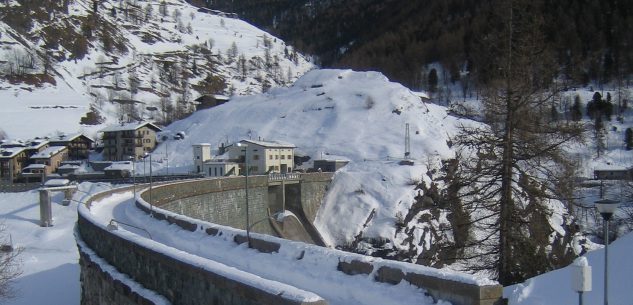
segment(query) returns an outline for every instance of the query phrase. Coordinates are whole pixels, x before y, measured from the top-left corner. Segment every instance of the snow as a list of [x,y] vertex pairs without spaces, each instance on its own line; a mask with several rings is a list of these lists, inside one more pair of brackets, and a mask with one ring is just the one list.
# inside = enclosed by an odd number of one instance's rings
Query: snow
[[[382,265],[398,267],[405,271],[427,274],[469,283],[490,284],[490,280],[477,278],[464,274],[442,271],[427,267],[383,260],[291,241],[284,241],[266,235],[252,234],[260,238],[282,243],[279,253],[262,253],[234,243],[233,236],[243,231],[178,216],[205,226],[218,228],[223,233],[216,236],[210,236],[200,229],[195,232],[185,231],[164,221],[156,221],[137,208],[131,200],[132,194],[128,191],[96,202],[88,209],[80,206],[80,213],[99,222],[104,227],[112,218],[141,228],[149,233],[154,241],[147,239],[148,234],[132,227],[120,226],[116,234],[186,262],[194,262],[203,268],[255,285],[273,285],[262,289],[288,289],[287,285],[314,292],[308,299],[313,300],[316,295],[326,299],[329,304],[400,304],[404,303],[433,304],[432,298],[424,295],[424,291],[403,281],[397,285],[388,285],[374,281],[374,274],[366,276],[349,276],[337,270],[338,261],[349,261],[353,259],[376,262],[376,270]],[[274,283],[266,283],[265,279],[272,280]]]
[[36,159],[46,159],[59,153],[63,150],[67,149],[66,146],[50,146],[44,150],[32,156],[31,157],[31,158]]
[[106,132],[127,131],[134,131],[138,129],[147,125],[149,125],[155,129],[158,130],[162,130],[157,126],[155,125],[150,122],[132,122],[134,123],[130,123],[115,125],[111,125],[99,131],[102,132]]
[[[381,73],[326,69],[310,71],[289,88],[275,88],[265,94],[233,98],[230,103],[197,112],[185,120],[175,122],[164,129],[172,132],[185,131],[189,137],[180,141],[168,140],[155,149],[159,154],[168,147],[170,172],[188,172],[192,170],[192,144],[211,143],[213,151],[222,144],[229,145],[243,140],[293,143],[296,147],[296,154],[310,156],[311,160],[328,158],[351,160],[337,175],[314,223],[330,245],[346,244],[362,230],[364,237],[393,238],[395,232],[394,223],[398,213],[406,215],[416,196],[415,184],[426,179],[426,172],[441,166],[441,159],[453,157],[454,153],[447,143],[464,121],[448,115],[445,107],[425,103],[413,92],[399,84],[391,82]],[[404,155],[404,136],[406,123],[410,123],[412,167],[399,165]],[[374,216],[368,224],[364,224],[375,209]],[[310,161],[303,168],[312,166]]]
[[[573,266],[568,266],[533,278],[523,283],[504,288],[504,297],[509,298],[511,305],[535,305],[558,304],[577,304],[579,295],[571,289],[571,274]],[[633,250],[633,234],[627,234],[614,241],[609,247],[609,304],[630,304],[633,299],[633,291],[630,287],[630,276],[633,272],[633,266],[630,262],[630,254]],[[593,284],[592,290],[583,294],[585,304],[602,304],[604,294],[604,248],[590,252],[577,260],[574,265],[581,266],[589,265],[592,269],[591,280]]]
[[[167,0],[168,16],[161,18],[158,12],[159,0],[144,1],[142,6],[151,5],[155,9],[152,18],[137,24],[125,19],[122,11],[115,17],[110,15],[110,8],[119,9],[120,1],[100,1],[101,16],[105,23],[116,29],[114,36],[121,38],[128,49],[127,53],[109,52],[104,50],[99,39],[89,42],[86,56],[81,59],[56,61],[51,68],[55,84],[45,83],[38,86],[23,84],[12,84],[4,80],[0,81],[0,98],[2,105],[0,112],[0,129],[11,138],[28,138],[50,136],[59,133],[83,133],[93,138],[99,130],[110,124],[118,123],[118,105],[106,101],[117,99],[131,99],[141,102],[140,109],[145,118],[150,119],[156,115],[146,110],[146,106],[158,107],[160,98],[158,91],[162,91],[158,62],[173,61],[180,54],[188,54],[190,59],[195,59],[201,72],[189,80],[190,85],[198,83],[210,73],[226,80],[227,87],[221,95],[261,93],[263,80],[268,80],[272,86],[286,85],[314,67],[304,56],[298,54],[294,61],[284,54],[294,49],[277,38],[241,20],[203,12],[182,0]],[[34,54],[35,68],[28,72],[42,73],[44,64],[38,54],[45,54],[43,47],[44,39],[39,39],[43,27],[67,23],[76,24],[92,12],[92,0],[77,0],[69,4],[68,14],[58,13],[58,17],[47,24],[41,24],[34,18],[34,27],[29,35],[21,35],[0,20],[0,35],[3,46],[0,50],[0,58],[13,61],[16,56]],[[235,61],[226,59],[226,53],[233,43],[237,46],[239,55],[243,54],[251,66],[245,78],[238,77]],[[99,125],[80,125],[79,121],[90,109],[91,104],[95,105],[107,121]],[[108,87],[128,88],[129,76],[133,70],[139,80],[139,92],[132,96],[127,90],[109,90]],[[185,27],[191,24],[191,33],[176,29],[178,23],[172,18],[175,10],[181,11],[181,21]],[[212,52],[207,59],[193,48],[206,44],[213,40]],[[280,65],[264,70],[263,63],[266,52]],[[58,56],[68,58],[70,51],[61,46],[52,52]],[[213,60],[213,71],[202,67],[204,63]],[[155,42],[142,41],[144,36],[157,37]],[[264,36],[270,41],[270,48],[264,48]],[[26,118],[32,124],[31,128],[23,128]],[[192,96],[199,95],[196,88],[190,88]],[[2,75],[7,74],[8,65],[3,65]],[[77,26],[78,35],[83,35]],[[14,35],[25,39],[14,39]]]
[[70,180],[66,179],[48,179],[44,184],[44,186],[49,187],[65,186],[69,184],[70,182]]
[[[79,278],[78,255],[73,234],[77,213],[77,203],[73,200],[69,206],[60,205],[64,195],[60,193],[53,195],[53,216],[56,222],[53,227],[44,228],[39,226],[38,191],[29,192],[0,194],[0,216],[12,237],[15,246],[23,248],[23,272],[16,285],[19,290],[18,298],[11,300],[6,304],[79,304]],[[131,191],[104,200],[92,206],[90,213],[105,225],[113,217],[124,219],[133,218],[135,222],[156,234],[155,238],[165,238],[164,244],[179,243],[189,253],[199,253],[212,256],[223,253],[232,259],[236,259],[236,268],[259,267],[265,271],[287,277],[289,281],[297,281],[298,276],[279,269],[279,265],[272,261],[270,255],[247,249],[244,245],[238,246],[233,243],[232,237],[238,230],[222,227],[224,238],[210,237],[203,232],[198,233],[185,232],[176,226],[147,219],[146,215],[134,208],[130,201]],[[574,304],[577,300],[577,295],[571,288],[570,266],[534,278],[523,283],[505,288],[504,295],[510,299],[510,305]],[[610,244],[610,299],[613,304],[625,304],[633,298],[633,293],[628,286],[629,276],[633,271],[633,265],[628,263],[630,254],[633,249],[633,235],[629,234]],[[600,249],[591,252],[577,260],[576,264],[584,265],[585,260],[592,268],[593,290],[585,293],[585,304],[599,304],[602,299],[602,286],[604,251]],[[290,261],[296,261],[297,250],[307,250],[304,260],[313,262],[317,266],[331,265],[338,262],[333,256],[320,252],[313,252],[312,248],[303,244],[287,241],[277,255]],[[332,277],[316,284],[337,291],[353,290],[360,286],[370,298],[374,294],[367,286],[367,280],[361,276],[346,276]],[[109,185],[101,183],[95,184],[83,183],[73,199],[82,200],[90,193],[110,189]],[[412,288],[402,283],[395,286],[380,284],[394,290],[389,296],[397,295],[398,304],[403,304],[406,300],[404,293],[411,293]],[[300,273],[305,273],[308,278],[324,273],[322,268],[292,265]],[[140,243],[144,233],[121,227],[116,232]],[[341,282],[339,277],[349,277],[353,279],[353,283]],[[208,243],[208,250],[195,250]],[[379,304],[380,299],[362,304]],[[119,201],[123,208],[114,209]],[[415,304],[421,304],[418,298]]]

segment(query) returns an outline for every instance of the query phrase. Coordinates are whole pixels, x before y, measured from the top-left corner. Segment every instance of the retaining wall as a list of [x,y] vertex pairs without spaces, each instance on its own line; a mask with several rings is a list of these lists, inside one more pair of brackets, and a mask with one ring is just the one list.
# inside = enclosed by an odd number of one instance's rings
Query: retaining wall
[[[260,286],[269,285],[270,289],[252,286],[242,281],[208,270],[198,263],[189,263],[163,249],[168,247],[160,245],[149,245],[129,240],[109,231],[102,225],[98,224],[80,207],[77,229],[77,237],[97,255],[120,272],[126,274],[131,280],[164,297],[173,304],[242,304],[246,305],[257,304],[304,304],[323,305],[328,304],[320,298],[310,301],[303,301],[296,288],[263,279],[257,281]],[[95,268],[94,264],[84,255],[80,255],[82,286],[82,305],[103,304],[134,304],[145,305],[154,303],[134,292],[134,285],[127,285],[114,280],[99,268]],[[94,196],[84,205],[89,208],[95,201],[111,194],[116,191],[109,191]],[[280,287],[287,287],[293,291],[286,296],[280,291]],[[313,294],[307,292],[307,299],[315,299]]]

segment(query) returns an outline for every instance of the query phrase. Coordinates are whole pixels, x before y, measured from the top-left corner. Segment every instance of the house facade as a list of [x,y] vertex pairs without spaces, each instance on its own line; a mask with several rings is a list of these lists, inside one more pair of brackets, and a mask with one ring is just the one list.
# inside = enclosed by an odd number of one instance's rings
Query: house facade
[[94,140],[82,134],[77,134],[73,135],[62,135],[49,139],[49,144],[52,146],[66,146],[68,149],[68,160],[81,160],[88,159],[89,155],[89,151],[93,148]]
[[601,180],[631,180],[633,176],[633,168],[627,168],[611,166],[605,166],[601,168],[596,168],[594,171],[594,179]]
[[43,174],[44,176],[49,175],[57,171],[63,161],[66,161],[68,158],[68,148],[64,146],[51,146],[46,149],[34,155],[30,158],[33,162],[32,164],[24,168],[24,172],[27,172],[33,174]]
[[156,133],[162,129],[150,122],[141,122],[110,126],[102,130],[103,134],[102,138],[104,147],[103,152],[103,156],[104,160],[113,161],[126,161],[132,158],[137,160],[143,157],[146,152],[150,152],[155,148],[157,143],[156,138]]
[[28,158],[26,150],[24,147],[14,147],[10,148],[0,148],[0,180],[13,183],[19,176],[22,170],[26,165],[28,161]]
[[232,145],[228,147],[229,155],[229,159],[234,160],[239,160],[241,164],[240,174],[245,169],[244,164],[248,160],[249,174],[256,175],[260,175],[270,173],[284,173],[291,172],[294,168],[294,152],[296,148],[294,144],[278,142],[247,140],[242,140],[239,143],[247,146]]

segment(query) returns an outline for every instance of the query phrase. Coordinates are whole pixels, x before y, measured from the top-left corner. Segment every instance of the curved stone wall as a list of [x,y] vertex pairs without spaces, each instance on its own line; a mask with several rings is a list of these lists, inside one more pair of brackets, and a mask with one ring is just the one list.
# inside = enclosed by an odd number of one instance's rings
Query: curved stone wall
[[[164,297],[174,304],[327,304],[319,298],[307,301],[294,299],[256,287],[251,286],[235,278],[229,279],[224,275],[206,269],[202,266],[188,263],[182,259],[163,253],[158,245],[149,245],[144,242],[125,239],[92,220],[80,207],[78,226],[78,238],[100,257],[136,282]],[[403,281],[424,289],[435,298],[449,301],[456,305],[503,305],[502,286],[480,281],[467,275],[451,275],[435,269],[406,263],[382,260],[315,246],[312,251],[321,256],[338,257],[338,265],[324,265],[323,268],[350,275],[368,277],[377,282],[392,284],[397,284]],[[137,196],[136,206],[147,213],[152,213],[156,219],[169,221],[189,231],[204,230],[210,236],[233,236],[236,243],[246,242],[246,236],[234,229],[201,222],[150,205],[144,200],[150,196],[145,190]],[[230,181],[204,180],[174,183],[154,188],[151,193],[154,204],[158,205],[180,197],[187,198],[187,189],[199,195],[212,189],[228,192],[235,191],[234,187],[239,187],[239,178]],[[97,295],[107,293],[122,294],[129,301],[121,304],[154,304],[144,299],[137,301],[139,295],[116,285],[88,285],[82,284],[82,296]],[[253,248],[273,255],[283,247],[285,252],[292,251],[294,243],[267,236],[255,234],[251,236]],[[86,209],[95,201],[116,191],[112,191],[94,195],[85,205]],[[82,275],[99,271],[83,269],[88,263],[82,263]],[[102,304],[98,301],[81,300],[83,305]],[[111,287],[106,292],[97,291],[99,286]],[[107,276],[96,277],[98,281],[109,281]],[[301,251],[300,260],[304,252],[298,248],[294,251]],[[264,181],[254,180],[263,185]]]
[[[128,188],[100,193],[91,197],[79,210],[77,229],[78,248],[87,247],[116,270],[130,278],[130,282],[139,284],[165,298],[172,304],[242,304],[246,305],[257,304],[307,304],[322,305],[327,303],[316,295],[281,283],[260,279],[255,286],[248,284],[248,275],[232,274],[225,274],[210,267],[202,266],[194,259],[187,260],[187,254],[172,255],[168,247],[149,240],[129,240],[107,229],[92,218],[88,209],[95,201]],[[105,304],[115,301],[119,304],[136,304],[143,305],[156,303],[136,292],[135,286],[114,279],[83,253],[80,258],[82,285],[82,305]]]

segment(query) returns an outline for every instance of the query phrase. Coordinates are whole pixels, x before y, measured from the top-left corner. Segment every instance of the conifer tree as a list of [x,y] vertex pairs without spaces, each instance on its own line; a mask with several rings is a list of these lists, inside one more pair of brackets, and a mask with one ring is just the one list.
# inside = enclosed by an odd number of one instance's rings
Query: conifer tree
[[491,68],[483,102],[485,126],[463,126],[456,138],[460,153],[465,157],[460,164],[460,176],[463,182],[460,197],[470,214],[474,227],[482,233],[470,243],[474,247],[463,255],[470,263],[472,268],[492,271],[502,285],[515,283],[569,261],[573,255],[568,249],[562,249],[557,253],[549,253],[545,250],[549,243],[550,234],[554,231],[547,222],[548,203],[552,200],[562,200],[558,185],[566,178],[563,173],[571,166],[565,157],[564,146],[581,138],[581,127],[573,122],[546,120],[555,95],[550,85],[557,73],[552,67],[551,54],[543,44],[542,20],[539,16],[541,2],[525,0],[494,1],[498,11],[492,16],[490,40],[482,41],[484,51],[498,59]]

